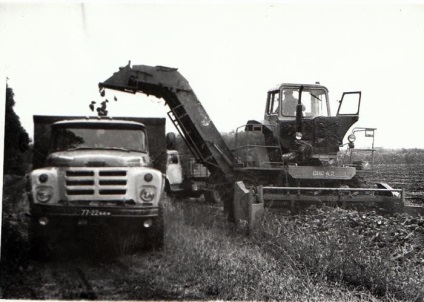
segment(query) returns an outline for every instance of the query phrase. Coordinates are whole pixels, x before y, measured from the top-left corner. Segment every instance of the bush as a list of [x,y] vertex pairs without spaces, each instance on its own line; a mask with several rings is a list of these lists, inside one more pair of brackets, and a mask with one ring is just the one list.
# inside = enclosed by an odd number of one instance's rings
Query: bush
[[23,175],[27,172],[29,163],[29,156],[28,147],[30,140],[28,135],[24,128],[21,125],[20,121],[13,108],[15,104],[13,90],[7,86],[6,91],[6,100],[5,121],[4,132],[5,130],[4,145],[4,167],[3,174]]

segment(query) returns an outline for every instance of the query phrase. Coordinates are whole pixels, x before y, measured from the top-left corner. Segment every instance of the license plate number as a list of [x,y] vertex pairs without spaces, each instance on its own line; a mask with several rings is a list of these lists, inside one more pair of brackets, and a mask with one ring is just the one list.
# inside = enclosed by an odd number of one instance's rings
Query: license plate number
[[332,177],[336,176],[336,175],[335,171],[333,171],[313,170],[312,175],[312,176],[317,177],[317,176],[320,177]]
[[81,213],[82,216],[110,216],[111,214],[110,212],[98,210],[96,209],[83,209]]
[[328,167],[330,168],[322,167],[318,167],[296,166],[289,166],[289,172],[292,177],[296,179],[350,179],[356,174],[355,168],[349,167]]

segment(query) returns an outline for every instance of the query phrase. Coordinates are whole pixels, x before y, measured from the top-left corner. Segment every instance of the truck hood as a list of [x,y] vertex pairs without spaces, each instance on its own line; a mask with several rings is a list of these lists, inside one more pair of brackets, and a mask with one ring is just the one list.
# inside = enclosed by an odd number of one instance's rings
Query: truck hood
[[67,151],[51,153],[47,158],[46,162],[49,166],[53,166],[60,167],[58,166],[73,167],[151,167],[152,163],[148,155],[144,153],[128,151],[112,150],[77,150],[73,151]]

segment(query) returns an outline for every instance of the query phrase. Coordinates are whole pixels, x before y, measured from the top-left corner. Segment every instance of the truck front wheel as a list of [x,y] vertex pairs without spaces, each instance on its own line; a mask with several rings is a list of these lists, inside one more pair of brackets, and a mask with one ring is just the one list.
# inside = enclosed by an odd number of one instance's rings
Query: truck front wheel
[[155,249],[159,249],[163,247],[164,243],[164,235],[165,231],[164,218],[164,208],[162,200],[159,204],[159,211],[158,215],[153,221],[153,223],[151,227],[146,229],[145,238],[147,247]]
[[48,260],[51,256],[51,249],[49,245],[50,240],[49,239],[47,235],[40,231],[36,223],[30,223],[29,235],[30,253],[30,257],[31,257],[36,260]]

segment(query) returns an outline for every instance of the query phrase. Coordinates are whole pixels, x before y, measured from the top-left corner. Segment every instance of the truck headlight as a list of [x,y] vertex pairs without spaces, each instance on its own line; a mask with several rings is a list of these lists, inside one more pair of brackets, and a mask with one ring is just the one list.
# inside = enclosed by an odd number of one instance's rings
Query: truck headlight
[[52,197],[53,193],[53,191],[51,187],[41,186],[36,189],[36,197],[37,201],[42,202],[40,203],[45,203],[49,202]]
[[144,187],[140,192],[140,197],[143,201],[148,202],[152,201],[155,197],[155,195],[156,191],[154,187]]
[[351,143],[352,143],[356,140],[356,136],[354,134],[350,134],[348,137],[348,141]]
[[296,140],[301,140],[303,136],[301,132],[296,132],[295,135]]

